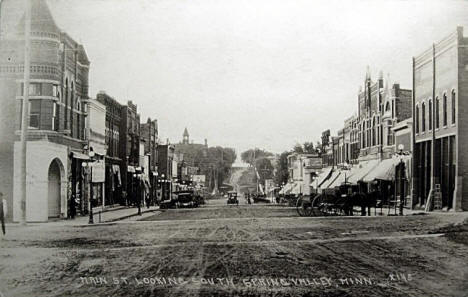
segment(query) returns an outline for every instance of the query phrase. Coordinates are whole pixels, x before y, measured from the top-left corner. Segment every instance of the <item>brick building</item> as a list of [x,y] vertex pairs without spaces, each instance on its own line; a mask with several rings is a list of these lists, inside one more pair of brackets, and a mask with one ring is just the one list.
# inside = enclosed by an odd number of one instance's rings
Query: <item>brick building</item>
[[413,160],[413,206],[429,209],[462,210],[468,210],[468,155],[463,153],[468,142],[468,117],[464,116],[468,106],[468,38],[463,36],[463,28],[458,27],[454,32],[419,55],[413,58],[413,86],[414,90],[413,105],[413,136],[414,155]]
[[[78,197],[78,203],[83,205],[83,200],[78,196],[84,191],[81,171],[85,141],[85,108],[82,100],[88,99],[88,75],[90,63],[83,46],[75,41],[57,26],[45,0],[32,0],[31,31],[31,82],[29,90],[30,100],[30,124],[27,140],[27,181],[26,220],[31,221],[47,221],[49,217],[65,217],[76,211],[70,202],[71,197]],[[1,124],[2,143],[0,149],[2,159],[0,171],[0,186],[9,200],[8,205],[9,213],[13,213],[13,219],[18,220],[20,213],[20,199],[18,191],[20,186],[19,169],[19,135],[23,93],[24,59],[24,1],[5,0],[0,3],[0,94],[2,99]]]
[[122,159],[122,149],[120,133],[121,133],[122,115],[123,106],[115,99],[108,95],[103,90],[96,95],[96,100],[105,106],[105,142],[107,150],[106,149],[105,164],[105,177],[106,181],[105,188],[105,197],[107,205],[118,204],[124,204],[125,202],[122,193],[126,188],[124,183],[122,183],[122,173],[126,166],[126,159]]
[[146,123],[140,123],[140,137],[143,142],[144,140],[144,154],[149,156],[149,162],[148,175],[150,178],[150,183],[151,187],[150,196],[152,200],[156,197],[157,185],[158,185],[157,180],[158,176],[157,169],[157,156],[158,134],[158,124],[157,120],[151,120],[151,118],[148,118]]
[[137,105],[130,101],[122,108],[120,132],[121,158],[126,164],[122,171],[122,183],[131,202],[136,203],[137,186],[138,182],[135,175],[138,167],[140,166],[140,116],[137,112]]
[[163,145],[157,145],[158,165],[158,174],[162,191],[161,196],[162,200],[169,199],[172,188],[172,184],[174,173],[177,177],[177,164],[174,171],[175,153],[175,149],[173,145],[169,144]]
[[394,137],[391,128],[400,121],[411,117],[411,90],[400,88],[399,84],[395,83],[390,87],[388,78],[385,82],[381,72],[377,81],[373,82],[368,68],[364,83],[364,88],[360,88],[358,95],[358,122],[360,150],[359,160],[384,159],[388,158],[395,152]]

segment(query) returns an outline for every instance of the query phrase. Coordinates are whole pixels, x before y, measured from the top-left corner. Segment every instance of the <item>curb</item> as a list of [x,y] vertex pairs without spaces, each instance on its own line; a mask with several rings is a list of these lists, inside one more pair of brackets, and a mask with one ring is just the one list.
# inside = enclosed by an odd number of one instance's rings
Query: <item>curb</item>
[[[134,213],[134,214],[127,215],[120,217],[103,221],[101,223],[97,223],[100,224],[110,223],[123,220],[129,218],[137,216],[139,216],[138,213]],[[142,210],[141,213],[141,215],[148,213],[159,211],[160,211],[159,207],[158,209],[146,210],[147,211]]]

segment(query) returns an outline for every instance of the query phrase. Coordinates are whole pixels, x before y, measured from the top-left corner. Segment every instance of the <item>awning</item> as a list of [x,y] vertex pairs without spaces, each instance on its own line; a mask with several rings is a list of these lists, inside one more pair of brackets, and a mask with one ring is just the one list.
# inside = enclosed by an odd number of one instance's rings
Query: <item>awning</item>
[[400,157],[396,157],[384,160],[379,163],[377,167],[367,174],[363,179],[364,182],[371,182],[375,180],[383,180],[390,181],[395,178],[395,168],[400,162],[404,162],[411,158],[410,156],[405,156],[401,158]]
[[135,173],[136,171],[134,166],[128,166],[127,172],[131,173]]
[[326,189],[331,187],[331,186],[335,181],[341,175],[341,171],[337,170],[335,170],[334,172],[333,170],[331,177],[324,182],[321,187],[322,188]]
[[275,191],[276,190],[280,188],[278,187],[271,187],[267,192],[268,194]]
[[291,191],[291,194],[298,194],[302,193],[302,184],[300,182],[296,182],[298,183],[295,183]]
[[289,194],[292,189],[292,188],[294,184],[292,183],[287,183],[279,193],[280,194]]
[[341,185],[346,182],[347,183],[349,183],[349,178],[351,174],[352,171],[350,170],[339,170],[341,174],[332,182],[328,185],[328,188],[332,188],[337,187]]
[[311,186],[315,188],[319,188],[331,175],[333,170],[333,167],[326,167],[328,168],[323,168],[322,170],[310,185]]
[[379,159],[375,159],[373,160],[366,161],[362,161],[356,166],[352,168],[350,175],[349,173],[349,178],[347,178],[347,182],[354,184],[357,184],[358,182],[363,180],[363,178],[371,172],[379,165],[380,161]]
[[76,152],[72,152],[72,157],[76,159],[85,160],[90,160],[90,157],[87,155],[82,153]]

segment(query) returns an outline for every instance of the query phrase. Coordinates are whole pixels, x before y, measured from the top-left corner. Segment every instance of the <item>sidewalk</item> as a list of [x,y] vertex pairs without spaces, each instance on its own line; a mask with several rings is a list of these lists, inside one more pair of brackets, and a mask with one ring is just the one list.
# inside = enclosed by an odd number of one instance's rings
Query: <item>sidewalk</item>
[[[93,214],[94,224],[104,223],[108,223],[126,219],[130,217],[138,216],[138,207],[119,207],[114,210],[108,209],[103,212],[96,210]],[[75,225],[87,225],[89,221],[89,216],[84,216],[82,217],[78,217],[73,220],[68,220]],[[150,208],[142,207],[141,212],[142,215],[147,213],[154,212],[159,210],[159,206],[151,206]]]
[[[141,210],[141,216],[138,216],[138,207],[126,207],[118,206],[118,207],[107,209],[103,211],[97,209],[93,209],[93,219],[95,226],[104,223],[109,223],[127,219],[132,218],[136,219],[140,217],[143,218],[152,215],[152,213],[159,211],[159,206],[151,206],[150,208],[142,207]],[[46,222],[33,222],[27,223],[27,226],[80,226],[89,225],[89,216],[78,216],[73,219],[60,219],[52,221]],[[20,227],[19,223],[7,223],[6,226],[7,228],[16,227]]]

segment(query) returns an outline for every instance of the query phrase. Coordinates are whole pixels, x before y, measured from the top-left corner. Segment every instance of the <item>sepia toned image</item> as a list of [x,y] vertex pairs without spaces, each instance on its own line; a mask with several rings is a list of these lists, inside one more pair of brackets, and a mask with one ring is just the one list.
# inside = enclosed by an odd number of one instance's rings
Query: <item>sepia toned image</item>
[[0,297],[127,296],[337,296],[409,296],[468,297],[468,132],[468,0],[288,0],[0,0]]

